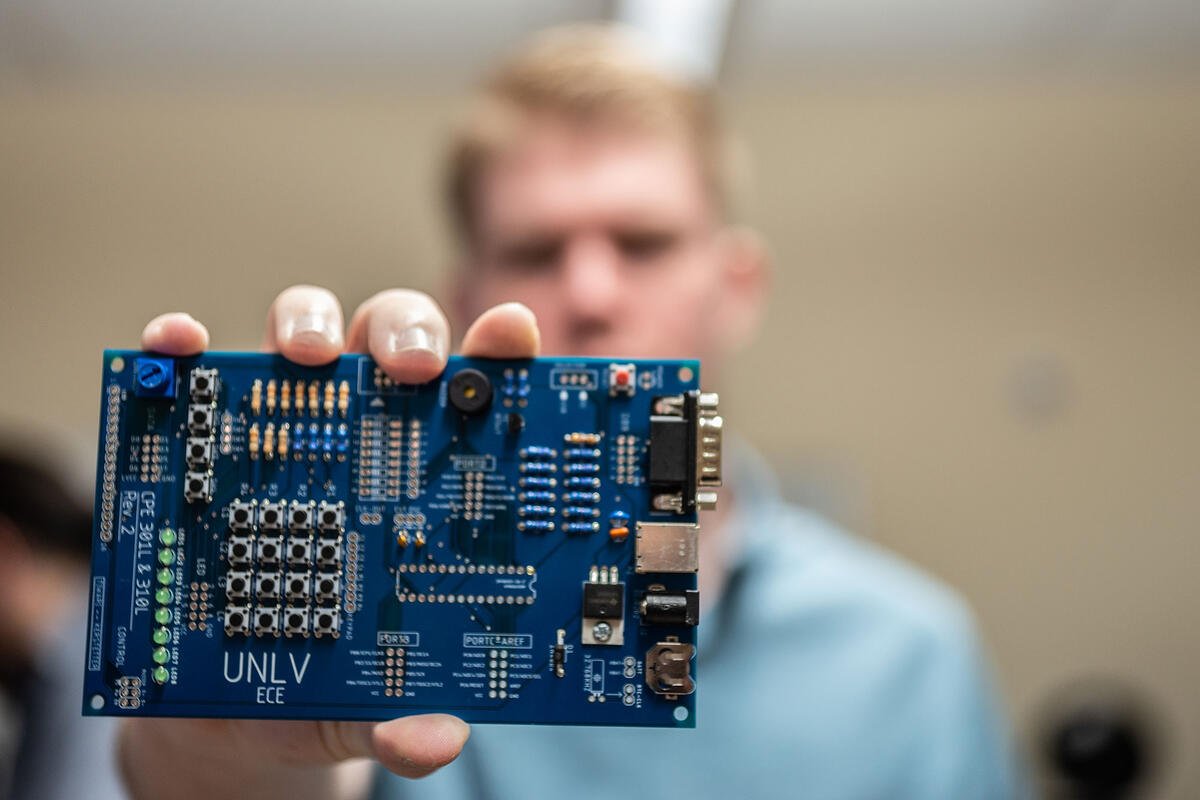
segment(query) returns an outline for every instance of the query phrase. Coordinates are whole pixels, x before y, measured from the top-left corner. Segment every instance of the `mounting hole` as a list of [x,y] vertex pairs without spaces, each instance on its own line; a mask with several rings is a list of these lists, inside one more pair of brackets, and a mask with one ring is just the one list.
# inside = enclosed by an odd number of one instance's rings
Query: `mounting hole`
[[[678,371],[677,376],[680,382],[688,383],[694,379],[694,371],[688,366],[681,366]],[[686,709],[684,709],[685,717],[686,720]]]
[[[103,695],[99,694],[94,694],[90,699],[90,707],[94,710],[100,710],[104,708],[106,701]],[[120,360],[118,356],[118,359],[114,359],[114,371],[121,371],[115,367],[115,361]]]
[[684,706],[676,706],[673,712],[673,716],[676,721],[681,723],[687,720],[689,716],[689,710]]
[[[125,362],[122,356],[115,356],[110,363],[110,368],[112,372],[119,373],[123,371],[125,367]],[[92,700],[94,709],[95,707],[96,698],[99,698],[102,707],[104,701],[102,697],[98,695],[95,695]]]

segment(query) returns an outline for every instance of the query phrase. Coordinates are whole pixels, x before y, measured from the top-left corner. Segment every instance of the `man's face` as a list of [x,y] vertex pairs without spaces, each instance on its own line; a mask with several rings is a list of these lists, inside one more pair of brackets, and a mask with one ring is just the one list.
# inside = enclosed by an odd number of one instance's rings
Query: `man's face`
[[476,193],[476,236],[463,279],[461,309],[469,318],[495,303],[516,300],[529,306],[538,317],[545,354],[713,359],[721,353],[721,329],[727,302],[728,259],[708,194],[691,151],[675,138],[620,129],[590,128],[546,120],[533,123],[521,141],[489,164]]

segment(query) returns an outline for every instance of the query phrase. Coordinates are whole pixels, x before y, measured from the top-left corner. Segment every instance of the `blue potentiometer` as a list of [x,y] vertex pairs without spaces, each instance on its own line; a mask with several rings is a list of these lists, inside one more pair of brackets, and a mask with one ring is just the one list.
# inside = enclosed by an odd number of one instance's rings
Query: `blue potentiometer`
[[134,360],[134,371],[135,379],[134,386],[136,396],[150,398],[172,398],[176,397],[175,374],[175,362],[173,358],[139,357]]

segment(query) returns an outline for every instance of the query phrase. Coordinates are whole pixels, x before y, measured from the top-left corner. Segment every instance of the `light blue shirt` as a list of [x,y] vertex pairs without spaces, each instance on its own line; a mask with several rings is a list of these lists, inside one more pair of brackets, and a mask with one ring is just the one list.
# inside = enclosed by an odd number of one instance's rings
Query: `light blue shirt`
[[975,626],[963,601],[948,589],[876,546],[851,536],[821,518],[784,503],[766,469],[752,461],[738,465],[738,505],[728,533],[740,537],[740,553],[720,601],[701,621],[697,671],[697,714],[695,730],[476,725],[460,758],[430,778],[412,782],[380,773],[375,794],[377,800],[583,800],[787,798],[866,800],[870,798],[993,799],[1024,797],[1026,791]]

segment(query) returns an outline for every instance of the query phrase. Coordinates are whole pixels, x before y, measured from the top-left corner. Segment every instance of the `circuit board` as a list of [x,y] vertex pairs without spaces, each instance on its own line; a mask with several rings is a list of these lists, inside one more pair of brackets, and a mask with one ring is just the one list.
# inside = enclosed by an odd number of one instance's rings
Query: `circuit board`
[[453,356],[441,377],[424,385],[395,384],[367,355],[345,355],[325,367],[304,367],[272,354],[212,352],[185,359],[114,349],[104,353],[95,516],[83,706],[86,715],[377,720],[436,710],[473,722],[694,727],[699,511],[714,506],[720,481],[721,427],[716,395],[700,392],[699,362],[548,358],[505,362]]

